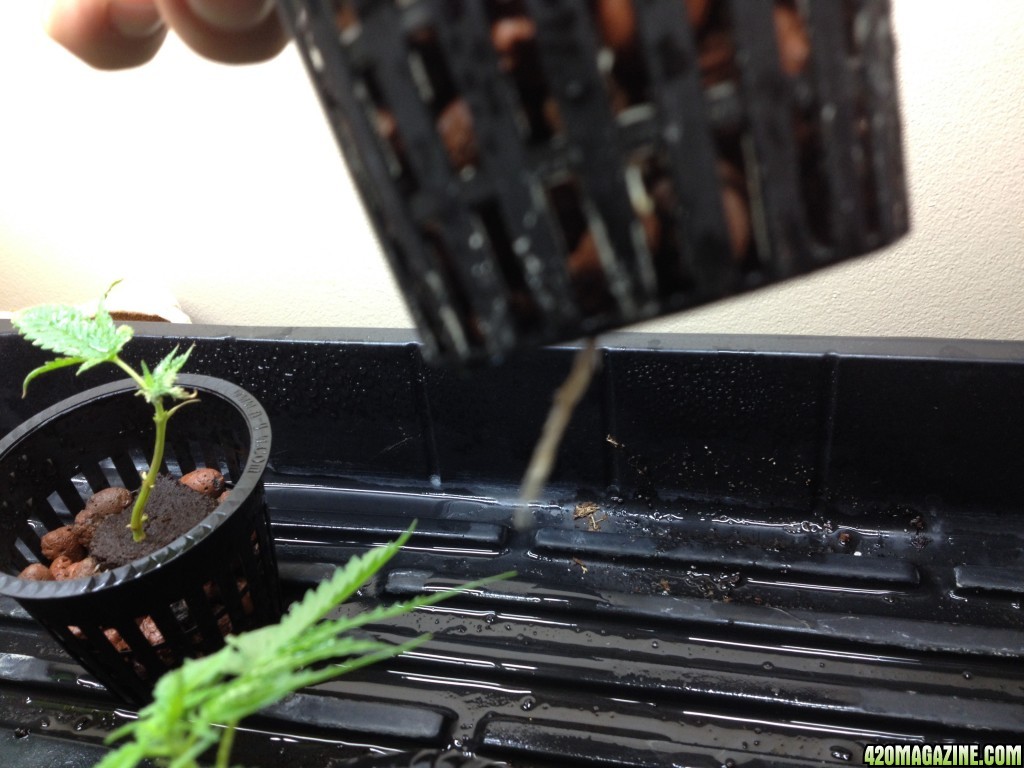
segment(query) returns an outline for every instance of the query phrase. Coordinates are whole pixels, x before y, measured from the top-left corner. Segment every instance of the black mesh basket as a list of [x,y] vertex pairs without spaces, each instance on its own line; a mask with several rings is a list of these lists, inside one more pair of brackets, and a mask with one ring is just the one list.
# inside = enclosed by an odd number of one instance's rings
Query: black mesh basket
[[700,304],[790,277],[883,246],[907,232],[908,220],[888,2],[884,0],[402,0],[279,0],[431,359],[495,358],[515,348],[577,337]]
[[191,531],[160,549],[129,564],[87,578],[61,581],[32,581],[16,577],[20,570],[34,562],[48,563],[39,546],[42,534],[70,523],[92,493],[112,485],[138,489],[153,439],[152,409],[127,380],[87,390],[36,415],[0,441],[0,594],[13,597],[57,638],[66,650],[111,691],[134,704],[146,701],[159,675],[190,657],[201,656],[223,646],[223,636],[275,622],[283,612],[276,563],[261,479],[270,448],[270,426],[259,403],[241,388],[211,377],[182,375],[179,383],[199,392],[200,403],[181,410],[169,423],[164,471],[176,477],[202,466],[220,469],[232,488],[228,498]]

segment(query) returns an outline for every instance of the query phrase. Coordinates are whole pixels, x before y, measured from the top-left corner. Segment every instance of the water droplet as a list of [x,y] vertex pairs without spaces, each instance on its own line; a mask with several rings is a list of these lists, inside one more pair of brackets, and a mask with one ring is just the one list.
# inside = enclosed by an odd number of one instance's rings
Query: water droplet
[[43,729],[49,728],[50,724],[51,724],[49,718],[44,717],[40,718],[39,727]]
[[28,729],[23,727],[15,728],[14,733],[15,738],[19,739],[26,738],[29,734]]
[[92,724],[92,718],[87,715],[83,715],[75,720],[72,727],[76,731],[81,731],[85,729]]
[[536,703],[535,697],[528,696],[521,700],[520,704],[520,708],[524,711],[531,711],[535,707]]
[[965,680],[970,680],[972,679],[972,675],[969,671],[965,671],[961,674]]
[[762,665],[762,668],[767,671],[774,669],[774,665],[769,661],[765,661]]
[[651,643],[651,647],[656,649],[657,648],[659,647],[659,644],[657,640],[653,640]]
[[497,618],[496,614],[492,613],[488,613],[484,618],[485,622],[489,625],[495,624]]

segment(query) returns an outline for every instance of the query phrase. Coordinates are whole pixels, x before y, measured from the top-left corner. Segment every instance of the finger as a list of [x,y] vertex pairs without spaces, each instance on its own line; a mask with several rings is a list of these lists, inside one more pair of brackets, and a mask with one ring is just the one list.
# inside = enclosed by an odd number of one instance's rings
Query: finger
[[46,24],[47,32],[53,39],[71,52],[91,65],[100,69],[120,69],[140,65],[150,60],[158,51],[167,33],[167,29],[153,0],[54,0]]
[[163,17],[187,44],[200,54],[215,60],[228,63],[251,63],[271,58],[283,49],[287,42],[287,35],[276,13],[274,0],[155,0]]

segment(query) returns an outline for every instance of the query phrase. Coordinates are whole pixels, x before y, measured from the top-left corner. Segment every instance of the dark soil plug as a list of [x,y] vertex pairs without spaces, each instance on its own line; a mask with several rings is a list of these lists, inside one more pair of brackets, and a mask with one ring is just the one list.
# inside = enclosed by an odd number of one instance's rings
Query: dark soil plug
[[216,500],[195,491],[167,476],[161,475],[157,479],[147,507],[146,538],[141,542],[134,542],[128,528],[130,520],[130,509],[105,518],[97,527],[92,540],[91,554],[101,566],[110,569],[123,565],[153,552],[189,531],[216,508]]

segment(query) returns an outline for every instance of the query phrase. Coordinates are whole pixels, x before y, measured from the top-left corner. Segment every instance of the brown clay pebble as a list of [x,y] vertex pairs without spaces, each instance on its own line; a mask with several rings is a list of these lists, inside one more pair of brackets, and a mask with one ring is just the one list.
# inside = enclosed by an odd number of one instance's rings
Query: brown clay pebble
[[645,235],[646,243],[650,251],[655,252],[658,250],[661,244],[661,224],[656,214],[652,213],[644,214],[639,216]]
[[785,4],[776,4],[774,8],[774,24],[778,42],[780,63],[782,70],[787,74],[793,76],[800,74],[806,67],[810,54],[810,42],[804,24],[794,9]]
[[722,202],[728,231],[731,250],[736,259],[742,259],[745,255],[750,243],[750,216],[748,206],[744,196],[733,187],[727,186],[722,189]]
[[236,587],[240,595],[240,601],[243,611],[246,615],[253,613],[254,607],[251,593],[248,589],[248,584],[246,579],[236,579]]
[[70,578],[74,579],[81,578],[86,578],[95,574],[98,570],[98,565],[95,559],[91,557],[87,557],[82,560],[74,564],[70,569]]
[[[633,4],[634,0],[600,0],[597,6],[597,19],[602,38],[607,45],[617,52],[631,48],[636,32],[636,22]],[[706,23],[712,0],[684,0],[690,25],[697,31]]]
[[44,556],[52,561],[59,557],[64,556],[74,563],[82,559],[86,553],[72,526],[66,525],[45,534],[40,541],[41,549]]
[[722,202],[732,253],[739,261],[745,256],[751,242],[751,217],[745,189],[745,182],[742,172],[729,162],[721,161],[717,165],[722,188]]
[[162,645],[165,641],[164,637],[151,616],[146,616],[141,619],[138,625],[141,632],[150,645],[155,646]]
[[521,47],[533,41],[536,35],[536,26],[533,20],[525,16],[517,16],[500,19],[492,25],[491,32],[492,45],[498,53],[501,67],[504,71],[512,71],[518,66]]
[[599,0],[597,7],[597,20],[603,41],[616,52],[624,50],[631,46],[635,38],[636,22],[632,0]]
[[339,31],[344,31],[352,27],[356,26],[359,22],[358,16],[351,2],[342,2],[338,7],[335,13],[335,22]]
[[701,72],[703,85],[710,86],[730,79],[736,76],[735,47],[730,33],[726,31],[711,30],[704,38],[700,46],[698,57],[698,65]]
[[477,163],[478,149],[473,128],[473,118],[465,99],[455,99],[442,112],[437,121],[437,129],[442,138],[452,164],[458,170]]
[[73,527],[75,534],[82,545],[87,549],[90,547],[93,535],[98,524],[106,516],[99,514],[96,510],[92,510],[87,507],[78,513],[75,518],[75,523]]
[[80,522],[78,518],[83,514],[84,510],[76,515],[74,529],[79,541],[87,550],[92,543],[92,536],[96,531],[96,523],[91,518],[87,517]]
[[543,104],[543,113],[545,121],[553,134],[562,133],[564,126],[559,107],[557,102],[554,98],[548,97]]
[[40,563],[33,563],[22,570],[19,574],[19,578],[32,580],[47,581],[54,579],[53,575],[48,567]]
[[218,470],[210,468],[200,468],[188,473],[181,478],[179,482],[197,492],[212,498],[218,497],[225,489],[225,480],[223,476]]
[[217,619],[218,628],[221,634],[226,637],[234,632],[230,617],[226,612]]
[[133,502],[133,494],[125,488],[115,487],[110,487],[101,490],[94,494],[87,502],[83,511],[89,511],[98,519],[121,512]]
[[50,570],[54,580],[67,580],[72,578],[72,571],[75,564],[67,557],[62,555],[54,559],[50,566]]
[[403,155],[403,147],[398,130],[397,122],[392,112],[385,109],[377,109],[375,113],[376,127],[377,132],[386,140],[396,154],[400,156]]
[[690,23],[695,30],[699,30],[705,24],[711,5],[711,0],[686,0],[686,4]]
[[128,651],[129,647],[120,634],[115,628],[109,628],[104,630],[104,634],[117,651],[122,652]]
[[230,489],[223,491],[216,499],[217,503],[220,504],[227,500],[230,495]]
[[568,269],[570,276],[576,279],[599,279],[604,275],[595,241],[589,229],[581,237],[576,247],[570,255],[568,261]]
[[594,237],[589,229],[581,237],[576,247],[568,257],[567,266],[570,278],[582,312],[587,315],[591,315],[606,311],[613,302],[608,290],[606,279]]

